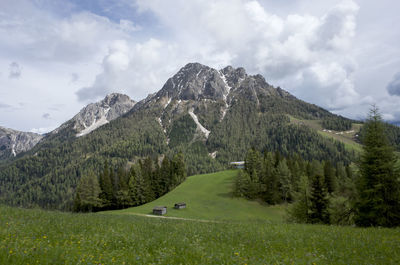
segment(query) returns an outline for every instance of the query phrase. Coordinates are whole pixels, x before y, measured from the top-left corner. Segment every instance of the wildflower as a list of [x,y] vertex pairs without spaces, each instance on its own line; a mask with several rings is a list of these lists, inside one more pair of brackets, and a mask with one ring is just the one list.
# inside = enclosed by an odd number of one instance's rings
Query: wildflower
[[10,248],[9,254],[12,254],[13,252],[12,248],[11,250]]
[[240,254],[237,252],[235,252],[234,255],[238,256]]
[[43,239],[46,239],[48,237],[45,235],[44,234]]

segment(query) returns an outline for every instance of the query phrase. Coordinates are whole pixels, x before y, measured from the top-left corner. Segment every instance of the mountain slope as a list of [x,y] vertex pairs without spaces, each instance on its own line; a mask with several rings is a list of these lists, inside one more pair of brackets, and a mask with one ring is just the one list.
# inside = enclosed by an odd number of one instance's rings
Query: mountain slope
[[13,205],[33,206],[37,205],[48,208],[69,209],[77,182],[82,175],[92,171],[98,173],[106,159],[113,167],[121,166],[145,156],[171,156],[179,151],[184,153],[189,174],[212,172],[226,168],[230,161],[242,160],[248,149],[254,147],[261,151],[278,151],[286,156],[297,153],[307,160],[311,159],[350,162],[352,154],[345,150],[344,144],[322,136],[315,130],[301,124],[294,124],[290,122],[289,116],[307,120],[338,120],[347,123],[347,119],[330,113],[322,108],[299,100],[282,89],[269,85],[261,75],[248,75],[243,68],[228,67],[218,70],[196,63],[189,63],[167,81],[160,91],[137,103],[121,117],[108,122],[87,134],[81,133],[104,119],[111,112],[105,104],[99,114],[86,116],[84,110],[79,114],[49,135],[23,157],[6,165],[0,166],[0,200]]
[[[232,195],[234,180],[237,174],[237,170],[232,170],[202,175],[196,175],[189,178],[183,183],[167,194],[152,202],[136,207],[115,211],[109,211],[103,213],[122,214],[152,214],[152,209],[156,206],[167,206],[167,217],[175,217],[195,219],[216,220],[232,220],[239,221],[260,220],[283,221],[284,209],[280,206],[273,206],[267,207],[255,201],[250,201],[243,198],[239,198]],[[173,209],[174,204],[178,202],[184,202],[188,205],[186,209],[177,210]]]
[[12,157],[14,157],[20,153],[30,150],[34,146],[44,137],[42,135],[29,132],[23,132],[10,129],[6,128],[0,126],[0,161]]

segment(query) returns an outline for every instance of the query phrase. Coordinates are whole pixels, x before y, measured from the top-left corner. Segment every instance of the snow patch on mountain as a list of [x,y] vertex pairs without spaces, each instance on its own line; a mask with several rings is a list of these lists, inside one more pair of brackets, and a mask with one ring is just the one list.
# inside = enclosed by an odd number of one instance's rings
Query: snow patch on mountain
[[223,94],[223,99],[225,104],[225,108],[223,109],[222,114],[220,121],[222,121],[224,118],[226,114],[228,109],[229,109],[229,105],[227,99],[228,96],[232,88],[229,85],[227,81],[225,76],[222,71],[219,71],[220,76],[225,85],[226,91],[227,92]]
[[79,133],[75,135],[77,136],[75,137],[80,137],[86,135],[100,127],[108,123],[110,123],[109,122],[105,116],[103,116],[98,120],[95,119],[93,123],[88,127],[87,127]]
[[16,156],[15,147],[15,143],[13,143],[12,146],[12,150],[11,151],[14,157]]
[[205,138],[206,136],[207,140],[210,133],[210,131],[208,130],[203,126],[201,124],[198,119],[198,118],[193,112],[193,110],[191,110],[188,112],[189,114],[195,122],[197,126],[197,130],[198,128],[203,134],[204,132]]

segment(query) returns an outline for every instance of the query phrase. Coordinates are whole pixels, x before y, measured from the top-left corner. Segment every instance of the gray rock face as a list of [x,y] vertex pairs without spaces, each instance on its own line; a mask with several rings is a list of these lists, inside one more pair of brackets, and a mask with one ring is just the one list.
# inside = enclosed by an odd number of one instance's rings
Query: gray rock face
[[175,74],[172,78],[168,79],[163,88],[153,97],[162,98],[166,98],[178,100],[199,100],[208,99],[216,101],[218,100],[229,101],[229,95],[233,92],[239,93],[246,96],[251,100],[257,101],[257,94],[284,96],[289,95],[286,91],[282,91],[269,85],[261,75],[247,75],[245,68],[235,68],[228,66],[220,70],[217,70],[198,63],[189,63]]
[[76,115],[71,120],[74,124],[74,128],[77,133],[77,137],[85,135],[91,132],[101,126],[121,116],[131,110],[136,103],[136,102],[130,99],[127,95],[117,93],[113,93],[108,95],[101,101],[96,103],[92,103],[88,105],[84,108]]
[[223,95],[227,93],[227,89],[219,71],[216,70],[198,63],[189,63],[176,74],[172,78],[168,79],[166,83],[160,91],[155,95],[158,97],[165,97],[181,100],[192,100],[211,99],[215,100],[219,99],[223,99]]
[[173,77],[169,78],[160,91],[155,94],[151,94],[145,99],[141,101],[134,107],[133,111],[147,109],[160,111],[159,116],[157,120],[168,138],[168,133],[172,128],[172,123],[183,115],[190,114],[197,127],[196,131],[202,140],[207,139],[214,126],[222,121],[231,108],[233,102],[239,98],[244,98],[259,105],[261,96],[263,98],[270,96],[283,97],[290,97],[291,95],[282,89],[271,86],[266,81],[261,75],[248,75],[244,68],[234,68],[230,66],[217,70],[198,63],[189,63],[178,71]]
[[27,151],[34,147],[34,146],[45,136],[29,132],[23,132],[10,129],[2,127],[0,127],[0,159],[3,159],[15,156],[20,153]]

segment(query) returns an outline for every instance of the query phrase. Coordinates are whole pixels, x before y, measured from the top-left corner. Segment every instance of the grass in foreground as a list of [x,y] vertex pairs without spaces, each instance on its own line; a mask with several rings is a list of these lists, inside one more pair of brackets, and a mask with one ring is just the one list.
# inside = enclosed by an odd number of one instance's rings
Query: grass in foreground
[[400,264],[400,229],[359,228],[311,225],[279,224],[267,222],[223,223],[206,223],[191,221],[151,218],[129,215],[76,214],[20,209],[0,206],[0,264]]
[[[273,206],[267,207],[265,205],[255,201],[250,201],[243,198],[237,198],[232,195],[233,185],[237,172],[236,170],[230,170],[209,174],[197,175],[188,177],[182,184],[169,193],[154,201],[141,206],[126,209],[118,211],[109,211],[103,213],[130,214],[151,214],[154,206],[166,206],[168,207],[166,216],[175,217],[196,219],[217,220],[242,221],[255,220],[267,220],[275,222],[283,222],[284,206]],[[187,203],[187,208],[179,210],[173,209],[174,204],[178,202],[183,202]]]

